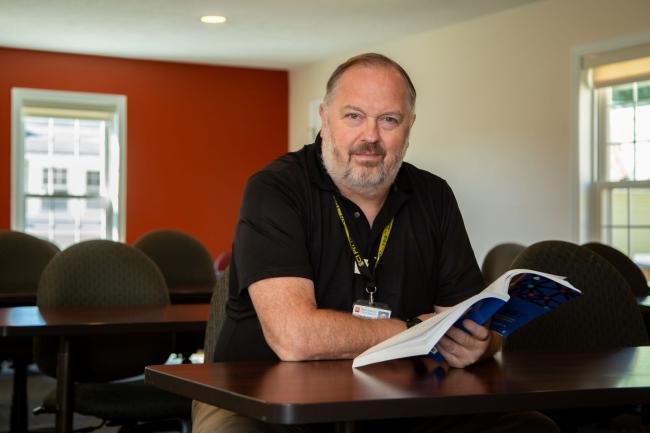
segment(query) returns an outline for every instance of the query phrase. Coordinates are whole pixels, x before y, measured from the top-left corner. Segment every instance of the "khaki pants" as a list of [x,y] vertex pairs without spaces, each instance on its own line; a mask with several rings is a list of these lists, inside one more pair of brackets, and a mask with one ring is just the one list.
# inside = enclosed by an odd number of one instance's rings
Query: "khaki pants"
[[[559,433],[557,426],[547,417],[537,412],[520,412],[509,414],[483,414],[467,416],[446,416],[430,418],[394,419],[358,422],[355,426],[355,432],[363,433],[402,432],[425,433],[468,433],[472,432],[491,433]],[[309,433],[334,432],[334,424],[328,424],[289,426],[266,423],[240,415],[217,407],[194,401],[192,408],[192,420],[193,424],[192,433]]]

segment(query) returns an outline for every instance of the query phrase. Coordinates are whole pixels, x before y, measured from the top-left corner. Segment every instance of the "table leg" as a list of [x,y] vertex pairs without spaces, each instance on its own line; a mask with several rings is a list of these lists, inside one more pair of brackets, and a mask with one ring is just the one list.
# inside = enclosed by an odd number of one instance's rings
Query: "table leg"
[[23,433],[27,431],[27,414],[28,410],[27,397],[27,370],[29,361],[17,358],[13,360],[13,384],[11,408],[10,421],[10,431],[14,433]]
[[73,412],[74,390],[72,374],[72,363],[70,346],[71,346],[70,340],[65,335],[60,338],[58,357],[57,372],[57,404],[58,406],[56,416],[56,433],[71,433],[73,429]]

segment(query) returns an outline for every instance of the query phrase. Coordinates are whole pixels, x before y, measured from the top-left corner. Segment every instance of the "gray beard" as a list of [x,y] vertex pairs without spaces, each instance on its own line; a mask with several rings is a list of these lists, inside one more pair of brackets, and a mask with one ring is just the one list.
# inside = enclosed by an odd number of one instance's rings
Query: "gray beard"
[[[391,167],[387,167],[382,163],[378,166],[376,171],[370,173],[366,172],[358,172],[364,169],[360,168],[355,171],[350,162],[341,162],[341,156],[336,149],[334,141],[331,136],[322,138],[322,160],[327,172],[337,185],[341,184],[350,190],[360,195],[371,196],[378,194],[390,187],[394,181],[401,166],[408,144],[404,146],[402,153],[397,155],[395,163]],[[378,143],[370,142],[366,142],[356,147],[352,152],[370,152],[378,154],[386,154]]]

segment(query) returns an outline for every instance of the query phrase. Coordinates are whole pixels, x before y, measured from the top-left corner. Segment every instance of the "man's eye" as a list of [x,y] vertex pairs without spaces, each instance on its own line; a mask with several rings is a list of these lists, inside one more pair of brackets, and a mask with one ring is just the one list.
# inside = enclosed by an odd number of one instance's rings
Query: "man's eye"
[[389,116],[384,116],[383,119],[386,122],[392,124],[398,124],[400,120],[395,117]]
[[354,120],[357,120],[361,118],[361,115],[358,113],[347,113],[345,116],[346,118]]

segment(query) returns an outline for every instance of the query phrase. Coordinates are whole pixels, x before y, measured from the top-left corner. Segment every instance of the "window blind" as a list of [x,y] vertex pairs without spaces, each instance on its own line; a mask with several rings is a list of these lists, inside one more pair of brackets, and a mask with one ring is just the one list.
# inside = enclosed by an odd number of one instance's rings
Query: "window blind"
[[591,83],[594,88],[600,88],[637,81],[650,80],[650,44],[645,44],[604,52],[584,55],[582,58],[582,65],[583,69],[591,71]]

